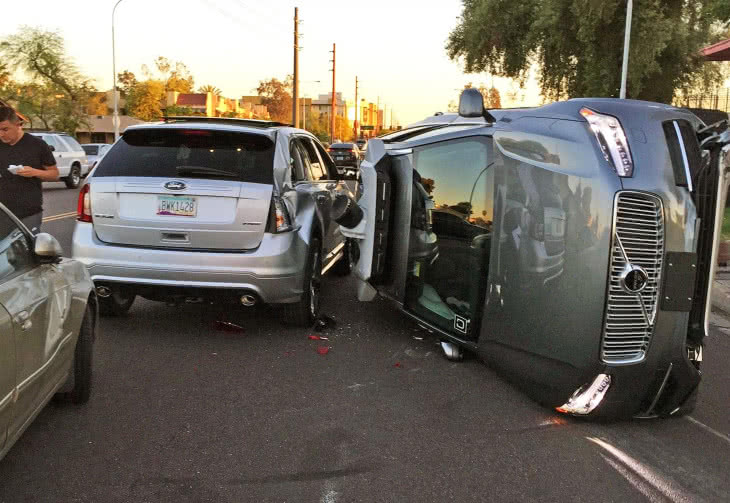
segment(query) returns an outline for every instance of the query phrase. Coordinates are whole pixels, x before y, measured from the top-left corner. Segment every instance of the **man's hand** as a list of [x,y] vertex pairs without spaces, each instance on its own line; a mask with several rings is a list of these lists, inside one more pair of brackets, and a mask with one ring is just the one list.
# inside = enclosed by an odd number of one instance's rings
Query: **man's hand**
[[17,171],[16,175],[31,178],[36,177],[44,181],[57,181],[59,177],[57,167],[55,166],[46,167],[46,169],[42,170],[36,169],[29,166],[23,166],[23,168]]

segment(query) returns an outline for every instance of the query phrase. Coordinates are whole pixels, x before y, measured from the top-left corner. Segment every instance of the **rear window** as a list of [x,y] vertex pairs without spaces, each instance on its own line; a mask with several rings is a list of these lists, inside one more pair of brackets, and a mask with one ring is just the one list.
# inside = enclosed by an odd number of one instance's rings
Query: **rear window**
[[271,138],[258,134],[196,129],[140,129],[125,132],[120,139],[105,155],[93,176],[171,177],[225,179],[255,183],[273,184],[273,159],[275,146]]
[[83,145],[83,149],[87,155],[97,155],[98,153],[99,148],[98,146],[90,145]]
[[330,148],[335,149],[348,149],[348,150],[353,148],[353,144],[347,143],[341,143],[337,144],[332,144],[330,147]]

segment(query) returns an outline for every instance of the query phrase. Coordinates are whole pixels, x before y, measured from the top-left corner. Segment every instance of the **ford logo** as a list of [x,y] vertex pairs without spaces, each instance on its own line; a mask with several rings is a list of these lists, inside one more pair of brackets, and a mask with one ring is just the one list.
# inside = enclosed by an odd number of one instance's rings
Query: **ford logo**
[[629,264],[621,275],[621,286],[627,293],[638,294],[648,286],[649,278],[648,273],[643,268]]
[[164,188],[165,188],[169,190],[176,191],[183,190],[187,188],[187,186],[184,182],[178,181],[171,181],[164,184]]

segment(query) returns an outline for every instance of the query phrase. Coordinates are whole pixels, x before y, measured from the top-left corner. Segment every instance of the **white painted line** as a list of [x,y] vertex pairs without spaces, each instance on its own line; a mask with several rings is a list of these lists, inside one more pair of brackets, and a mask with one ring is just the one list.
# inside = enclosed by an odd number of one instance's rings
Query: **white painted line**
[[337,503],[337,497],[339,493],[334,489],[334,483],[329,480],[325,481],[322,496],[320,500],[321,503]]
[[710,433],[720,438],[726,442],[730,443],[730,436],[723,434],[699,421],[690,416],[686,416],[686,419],[700,427]]
[[607,456],[601,453],[601,457],[621,475],[636,489],[648,499],[651,503],[664,503],[666,500],[663,495],[657,493],[656,489],[631,471]]
[[[664,478],[647,466],[644,465],[616,447],[603,440],[593,437],[584,437],[599,446],[611,454],[636,476],[640,477],[647,484],[660,493],[666,498],[674,502],[683,502],[692,503],[697,499],[688,495],[675,483]],[[642,490],[634,484],[637,489]]]

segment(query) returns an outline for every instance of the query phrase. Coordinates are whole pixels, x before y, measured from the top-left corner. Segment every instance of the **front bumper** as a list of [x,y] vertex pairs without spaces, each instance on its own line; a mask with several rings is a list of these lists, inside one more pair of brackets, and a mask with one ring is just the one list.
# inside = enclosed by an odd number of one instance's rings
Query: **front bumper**
[[75,259],[85,264],[94,283],[123,284],[133,289],[137,286],[146,291],[155,286],[165,291],[177,288],[189,292],[198,289],[202,292],[213,290],[224,290],[252,292],[264,303],[290,303],[298,301],[302,295],[303,275],[303,265],[306,261],[307,246],[295,232],[279,234],[266,234],[257,249],[238,253],[144,248],[109,244],[98,240],[91,223],[77,222],[73,235],[72,254]]

